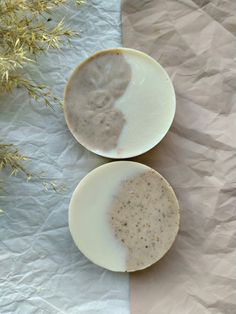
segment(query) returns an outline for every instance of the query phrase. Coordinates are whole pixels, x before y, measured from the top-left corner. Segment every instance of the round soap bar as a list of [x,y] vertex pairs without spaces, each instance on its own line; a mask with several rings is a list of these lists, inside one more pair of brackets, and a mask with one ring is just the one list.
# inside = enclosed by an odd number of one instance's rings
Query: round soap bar
[[64,113],[69,129],[78,142],[94,153],[109,158],[127,158],[139,155],[154,147],[164,137],[171,125],[175,112],[175,92],[171,81],[168,75],[161,65],[148,55],[136,50],[125,48],[117,48],[97,52],[83,62],[75,69],[66,86],[64,98]]
[[142,164],[130,161],[118,161],[103,165],[90,172],[79,184],[73,193],[69,208],[69,225],[70,231],[76,245],[86,257],[96,264],[113,271],[134,271],[146,268],[160,259],[169,249],[173,243],[178,232],[180,216],[178,202],[173,190],[167,181],[153,169]]

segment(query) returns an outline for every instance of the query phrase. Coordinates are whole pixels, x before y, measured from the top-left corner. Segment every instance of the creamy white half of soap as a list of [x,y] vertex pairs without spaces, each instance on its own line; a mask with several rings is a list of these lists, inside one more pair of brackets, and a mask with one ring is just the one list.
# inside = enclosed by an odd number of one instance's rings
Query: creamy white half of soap
[[171,81],[167,73],[160,64],[148,55],[136,50],[124,48],[121,51],[124,58],[131,68],[132,73],[131,80],[126,90],[122,96],[116,100],[114,105],[123,113],[126,121],[119,139],[118,145],[115,149],[105,152],[98,149],[93,152],[112,158],[127,158],[139,155],[149,150],[159,143],[166,134],[172,124],[175,113],[176,105],[175,92]]
[[[119,161],[109,163],[99,167],[92,171],[79,183],[72,196],[69,208],[69,226],[72,237],[75,243],[82,253],[94,263],[102,267],[115,271],[127,271],[127,261],[128,253],[127,249],[115,236],[109,220],[109,212],[111,205],[119,190],[122,183],[146,172],[152,168],[139,163],[128,161]],[[163,255],[169,248],[161,250]],[[174,220],[178,221],[178,213]],[[176,226],[176,234],[178,228]]]

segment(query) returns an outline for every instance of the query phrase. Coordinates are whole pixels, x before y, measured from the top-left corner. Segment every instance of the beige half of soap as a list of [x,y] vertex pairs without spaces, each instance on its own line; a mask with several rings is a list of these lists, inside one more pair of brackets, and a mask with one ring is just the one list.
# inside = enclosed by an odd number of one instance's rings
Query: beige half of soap
[[100,155],[111,158],[124,158],[136,156],[152,148],[163,138],[172,123],[175,111],[175,94],[171,81],[163,68],[153,59],[140,51],[124,48],[116,48],[99,51],[78,65],[69,79],[65,90],[64,101],[64,111],[67,124],[71,132],[77,140],[80,143],[88,149]]
[[69,208],[69,228],[75,243],[84,255],[97,265],[115,271],[134,271],[143,269],[158,261],[170,248],[174,241],[178,232],[180,216],[178,203],[174,191],[166,180],[154,170],[142,164],[129,161],[117,161],[99,167],[88,174],[79,184],[73,194]]

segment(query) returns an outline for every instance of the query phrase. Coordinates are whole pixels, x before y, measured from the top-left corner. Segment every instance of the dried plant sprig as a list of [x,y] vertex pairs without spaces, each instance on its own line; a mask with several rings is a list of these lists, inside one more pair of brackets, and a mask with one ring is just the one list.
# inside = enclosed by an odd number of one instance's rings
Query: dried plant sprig
[[[59,184],[54,180],[48,180],[44,173],[42,174],[32,173],[26,170],[26,169],[22,164],[23,162],[31,160],[30,158],[26,156],[21,154],[18,149],[12,144],[0,144],[0,170],[1,170],[5,169],[10,171],[10,176],[16,175],[19,173],[21,173],[27,177],[27,180],[37,179],[40,180],[46,192],[50,189],[54,190],[56,192],[60,193],[65,191],[65,185],[63,184]],[[1,188],[1,184],[2,182],[0,180],[0,190]]]
[[15,175],[19,173],[20,172],[26,175],[28,180],[32,177],[32,174],[26,170],[22,164],[22,162],[30,160],[30,158],[21,154],[17,148],[12,144],[0,144],[0,170],[7,168],[10,170],[10,175]]
[[61,104],[61,101],[59,97],[53,95],[51,91],[46,85],[42,84],[35,84],[30,82],[32,81],[18,77],[15,78],[16,81],[14,82],[18,85],[16,86],[22,87],[26,89],[30,97],[31,97],[36,101],[43,100],[46,105],[50,107],[52,107],[52,102],[57,102]]
[[[6,92],[10,92],[16,87],[23,87],[34,100],[44,100],[45,104],[49,106],[54,102],[61,102],[58,97],[54,96],[48,87],[43,84],[37,84],[23,74],[27,72],[24,68],[28,63],[36,61],[37,54],[45,52],[50,48],[54,48],[58,49],[62,43],[62,39],[69,39],[74,36],[78,36],[78,33],[66,27],[64,20],[60,21],[56,26],[48,22],[52,20],[53,9],[61,6],[65,6],[68,0],[0,0],[0,93]],[[23,162],[29,160],[29,158],[20,154],[20,152],[11,144],[6,144],[0,143],[0,171],[4,168],[11,168],[11,175],[15,175],[20,172],[24,173],[29,180],[32,175],[22,165]],[[73,0],[79,5],[84,1],[77,0]],[[51,185],[53,189],[56,186]]]
[[64,20],[62,20],[55,26],[49,28],[44,21],[40,20],[33,19],[28,17],[20,18],[16,17],[14,20],[15,27],[6,27],[0,31],[0,40],[1,46],[8,50],[12,49],[16,46],[16,42],[21,47],[22,51],[22,56],[28,52],[33,55],[47,51],[50,48],[59,48],[59,44],[61,44],[64,37],[70,38],[74,36],[78,35],[78,33],[72,30],[68,29],[65,25]]
[[[0,5],[0,14],[11,13],[15,13],[19,11],[22,11],[27,10],[32,12],[41,13],[46,11],[46,12],[52,9],[56,6],[66,3],[67,0],[16,0],[2,0],[1,4]],[[77,4],[81,4],[81,1],[76,1]]]
[[[67,0],[2,0],[0,3],[0,92],[10,92],[16,86],[22,86],[26,88],[29,95],[36,99],[43,98],[47,105],[52,101],[59,99],[53,96],[49,90],[43,93],[40,85],[31,82],[23,76],[21,84],[19,84],[19,70],[34,59],[37,54],[45,52],[50,48],[58,49],[63,42],[65,38],[69,39],[79,34],[65,26],[64,20],[60,21],[57,25],[51,26],[47,23],[47,19],[41,14],[45,11],[48,16],[51,16],[53,8],[66,4]],[[77,4],[81,4],[83,1],[76,1]]]
[[21,87],[25,89],[28,93],[30,97],[34,99],[36,101],[42,100],[46,105],[52,107],[52,103],[56,102],[60,104],[61,106],[61,100],[58,96],[53,95],[49,87],[43,84],[36,84],[31,81],[28,79],[22,78],[22,76],[18,75],[14,76],[10,76],[7,80],[3,80],[1,85],[0,86],[0,92],[6,91],[9,92],[15,87]]
[[24,67],[22,66],[28,62],[32,62],[32,60],[26,56],[26,54],[22,46],[20,46],[19,41],[20,40],[16,40],[15,44],[13,45],[13,49],[9,49],[11,48],[9,47],[3,51],[0,50],[0,68],[1,80],[3,81],[7,81],[9,76],[9,72],[12,72],[18,69]]

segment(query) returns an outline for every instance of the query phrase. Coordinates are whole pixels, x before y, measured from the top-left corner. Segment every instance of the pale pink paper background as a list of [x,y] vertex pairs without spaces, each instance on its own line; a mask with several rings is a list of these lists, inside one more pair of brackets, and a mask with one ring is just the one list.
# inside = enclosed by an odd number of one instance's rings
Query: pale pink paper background
[[194,0],[123,0],[122,7],[123,46],[139,49],[150,54],[164,66],[171,77],[175,87],[177,99],[177,111],[173,125],[167,136],[156,148],[144,155],[135,159],[153,167],[166,177],[176,191],[182,210],[180,231],[174,246],[162,260],[149,269],[131,275],[131,314],[236,314],[236,91],[236,0],[215,0],[209,1]]

